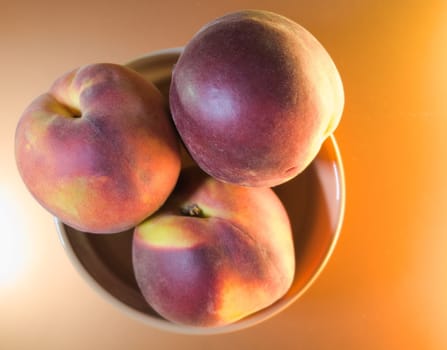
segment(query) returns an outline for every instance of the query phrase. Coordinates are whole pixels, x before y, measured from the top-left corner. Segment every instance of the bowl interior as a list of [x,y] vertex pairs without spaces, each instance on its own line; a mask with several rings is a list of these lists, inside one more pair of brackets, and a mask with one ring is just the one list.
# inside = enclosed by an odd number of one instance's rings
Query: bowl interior
[[[297,299],[312,283],[324,267],[333,250],[340,232],[344,212],[345,188],[342,164],[337,144],[334,136],[330,136],[323,144],[317,156],[307,169],[292,180],[273,189],[285,204],[291,221],[294,238],[296,262],[296,273],[291,288],[282,298],[269,307],[230,325],[213,328],[197,328],[174,324],[164,319],[148,306],[139,290],[133,273],[131,254],[132,230],[110,235],[101,235],[77,231],[55,218],[56,226],[62,243],[72,262],[92,287],[120,309],[146,323],[159,328],[179,333],[200,334],[212,334],[236,331],[256,324],[272,316],[285,308]],[[156,52],[137,58],[126,65],[137,71],[157,86],[167,98],[169,88],[171,71],[181,52],[179,48]],[[191,162],[190,158],[183,152],[185,166]]]

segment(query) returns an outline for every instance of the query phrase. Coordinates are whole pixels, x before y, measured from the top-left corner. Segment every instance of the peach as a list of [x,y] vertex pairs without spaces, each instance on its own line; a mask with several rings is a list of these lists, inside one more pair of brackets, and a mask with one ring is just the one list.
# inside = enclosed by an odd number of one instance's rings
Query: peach
[[304,170],[316,156],[323,142],[339,124],[344,104],[343,86],[335,64],[325,49],[310,32],[291,20],[275,13],[256,10],[246,10],[228,14],[213,21],[201,28],[187,44],[173,70],[169,101],[174,122],[183,141],[192,157],[203,170],[212,176],[223,181],[248,186],[264,186],[273,187],[291,179]]
[[117,64],[99,63],[84,66],[67,73],[57,79],[48,91],[35,99],[24,112],[18,123],[15,138],[15,153],[18,169],[25,184],[35,198],[43,207],[69,225],[79,230],[97,233],[112,233],[132,228],[160,207],[174,188],[181,166],[178,138],[167,110],[167,102],[155,86],[130,69]]
[[289,289],[294,276],[295,262],[293,242],[288,215],[279,199],[270,188],[249,188],[221,182],[205,174],[198,167],[191,167],[182,171],[176,188],[160,210],[135,228],[132,246],[132,256],[134,272],[139,287],[148,304],[163,317],[176,323],[199,327],[214,327],[229,324],[266,307],[278,300]]

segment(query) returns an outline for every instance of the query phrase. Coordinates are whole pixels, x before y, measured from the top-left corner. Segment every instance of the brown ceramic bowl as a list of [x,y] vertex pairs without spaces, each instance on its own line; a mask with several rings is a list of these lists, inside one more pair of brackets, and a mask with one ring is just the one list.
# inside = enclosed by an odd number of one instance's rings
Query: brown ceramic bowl
[[[149,325],[161,329],[178,333],[193,334],[213,334],[237,331],[254,325],[270,318],[297,300],[311,285],[323,269],[331,255],[338,239],[343,219],[345,202],[345,183],[342,163],[335,137],[331,136],[324,143],[318,155],[305,171],[292,180],[274,189],[283,202],[289,214],[293,230],[296,260],[296,270],[292,286],[282,298],[270,306],[233,324],[214,328],[205,328],[191,327],[175,324],[164,319],[148,306],[138,288],[132,269],[131,254],[132,230],[110,235],[102,235],[80,232],[66,225],[55,217],[56,227],[62,243],[71,261],[90,286],[119,309]],[[181,52],[181,47],[154,52],[133,60],[126,65],[137,71],[160,88],[167,97],[170,81],[171,71]],[[184,165],[191,161],[184,153]]]

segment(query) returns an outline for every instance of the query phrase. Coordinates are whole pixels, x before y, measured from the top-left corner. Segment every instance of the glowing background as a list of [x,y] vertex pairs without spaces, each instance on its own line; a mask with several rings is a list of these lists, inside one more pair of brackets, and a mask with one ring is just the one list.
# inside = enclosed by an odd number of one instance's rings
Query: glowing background
[[[0,15],[0,161],[0,218],[2,225],[0,236],[0,348],[11,349],[147,348],[168,349],[229,348],[286,349],[447,349],[447,253],[447,141],[447,3],[443,1],[354,1],[342,0],[187,2],[166,0],[158,3],[147,1],[81,1],[64,4],[47,0],[37,2],[19,1],[3,3]],[[148,328],[118,312],[91,290],[70,265],[57,238],[52,219],[30,196],[19,179],[14,163],[13,140],[14,129],[21,112],[34,97],[46,90],[53,80],[62,73],[82,64],[100,61],[123,62],[152,50],[183,45],[206,22],[226,12],[241,8],[262,8],[284,14],[308,28],[330,52],[339,69],[345,85],[346,105],[342,121],[335,134],[341,148],[347,183],[346,217],[339,242],[326,269],[311,289],[289,309],[264,324],[240,333],[204,338],[177,336]]]

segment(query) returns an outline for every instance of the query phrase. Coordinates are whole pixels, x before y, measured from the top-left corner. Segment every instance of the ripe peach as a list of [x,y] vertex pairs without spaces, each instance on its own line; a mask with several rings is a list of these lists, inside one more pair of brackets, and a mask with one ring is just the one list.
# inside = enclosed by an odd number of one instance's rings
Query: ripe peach
[[288,215],[279,199],[270,188],[250,188],[224,183],[206,175],[195,166],[182,171],[177,186],[162,208],[135,228],[132,248],[133,266],[136,279],[145,299],[160,315],[173,322],[193,326],[210,327],[228,324],[268,306],[284,295],[292,283],[295,266],[294,247]]
[[302,171],[314,159],[326,137],[334,131],[340,120],[344,103],[343,85],[335,65],[328,53],[312,34],[293,21],[274,13],[255,10],[246,10],[228,14],[207,24],[188,42],[173,71],[170,92],[170,105],[173,118],[179,133],[191,155],[200,167],[209,174],[223,181],[248,186],[275,186],[292,178]]
[[16,128],[15,152],[18,169],[26,186],[43,207],[69,225],[79,230],[98,233],[113,233],[131,228],[158,209],[166,199],[174,187],[180,171],[180,155],[177,135],[167,112],[167,104],[155,86],[147,82],[134,71],[116,64],[99,63],[88,65],[64,74],[51,86],[50,90],[34,100],[24,112]]

